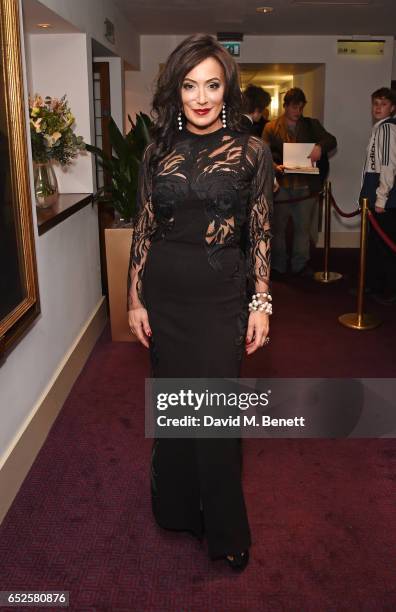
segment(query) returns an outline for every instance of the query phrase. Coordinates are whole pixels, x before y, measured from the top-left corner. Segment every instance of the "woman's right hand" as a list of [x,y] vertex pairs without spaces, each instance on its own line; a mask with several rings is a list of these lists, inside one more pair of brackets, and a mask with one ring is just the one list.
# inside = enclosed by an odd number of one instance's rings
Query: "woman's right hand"
[[138,307],[132,309],[128,311],[128,319],[129,327],[131,331],[146,348],[150,348],[149,347],[148,337],[152,336],[152,332],[149,323],[148,315],[147,310],[143,307]]

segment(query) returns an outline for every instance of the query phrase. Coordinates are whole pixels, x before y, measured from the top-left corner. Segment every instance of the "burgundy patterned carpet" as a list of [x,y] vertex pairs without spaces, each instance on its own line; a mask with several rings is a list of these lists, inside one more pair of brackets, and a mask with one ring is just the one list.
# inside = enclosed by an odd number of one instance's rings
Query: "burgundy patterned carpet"
[[[135,344],[112,343],[106,329],[77,381],[0,529],[0,590],[69,590],[72,611],[88,612],[393,612],[396,608],[396,442],[392,440],[244,440],[244,485],[253,538],[250,564],[242,575],[234,575],[222,561],[210,562],[204,548],[190,536],[163,531],[154,524],[151,515],[148,474],[151,440],[144,439],[143,404],[144,378],[148,373],[147,350]],[[275,284],[271,344],[245,364],[244,376],[395,377],[394,348],[396,333],[396,308],[369,306],[385,319],[375,332],[352,332],[337,324],[337,315],[354,309],[354,299],[346,292],[352,277],[339,284],[323,287],[304,280]],[[353,270],[356,253],[338,252],[337,268]]]

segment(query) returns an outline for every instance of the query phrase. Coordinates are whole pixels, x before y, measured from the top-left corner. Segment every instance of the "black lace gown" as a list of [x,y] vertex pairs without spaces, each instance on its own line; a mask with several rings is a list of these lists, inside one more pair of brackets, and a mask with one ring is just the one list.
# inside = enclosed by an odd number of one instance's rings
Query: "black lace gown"
[[[147,310],[151,329],[150,354],[153,377],[235,378],[239,377],[248,319],[248,278],[251,291],[266,291],[269,282],[270,206],[273,185],[272,160],[268,147],[257,137],[223,128],[209,134],[197,135],[185,129],[176,136],[171,150],[152,172],[150,164],[153,143],[146,148],[140,169],[138,196],[139,211],[134,227],[128,279],[128,310],[142,304]],[[214,558],[247,549],[252,542],[241,483],[241,439],[177,439],[153,440],[151,467],[151,489],[153,513],[158,524],[165,528],[191,531],[201,537],[205,529],[210,557]]]

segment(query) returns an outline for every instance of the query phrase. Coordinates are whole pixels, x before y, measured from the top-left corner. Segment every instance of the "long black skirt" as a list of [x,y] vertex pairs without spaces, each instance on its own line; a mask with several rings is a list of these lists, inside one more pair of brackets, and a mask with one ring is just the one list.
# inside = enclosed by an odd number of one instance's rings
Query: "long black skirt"
[[[183,243],[163,240],[152,243],[148,253],[143,279],[143,294],[153,335],[150,340],[150,354],[153,377],[170,378],[239,378],[247,324],[246,270],[243,254],[239,248],[225,247],[216,253],[214,267],[209,264],[208,254],[204,244]],[[247,549],[252,543],[241,481],[242,471],[242,446],[240,438],[197,438],[157,438],[153,440],[151,467],[151,489],[153,513],[158,524],[164,528],[191,531],[200,538],[205,530],[210,557],[215,558]]]

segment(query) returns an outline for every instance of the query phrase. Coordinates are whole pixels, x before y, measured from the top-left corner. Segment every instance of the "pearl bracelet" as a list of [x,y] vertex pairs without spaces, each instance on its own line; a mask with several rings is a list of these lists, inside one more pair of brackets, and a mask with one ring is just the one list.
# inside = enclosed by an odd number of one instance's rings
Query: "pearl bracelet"
[[268,298],[268,301],[272,301],[272,297],[271,294],[264,292],[258,292],[252,296],[253,299],[262,297],[264,298]]
[[[259,292],[252,295],[252,300],[249,304],[249,312],[255,311],[264,312],[269,315],[272,315],[272,297],[269,293],[263,292]],[[266,301],[262,301],[261,297],[268,299]]]

